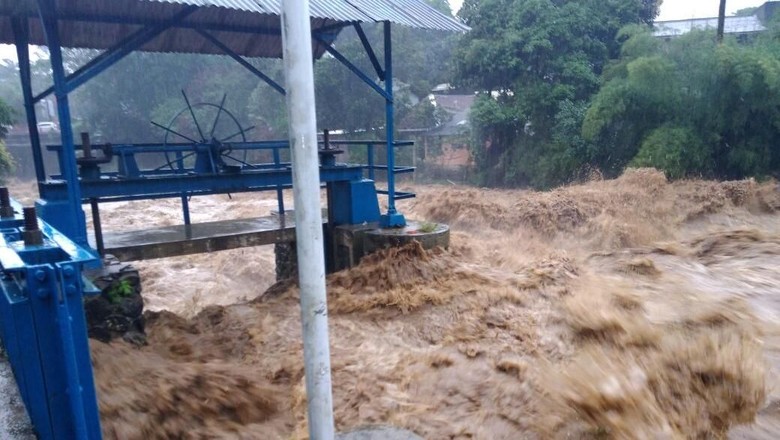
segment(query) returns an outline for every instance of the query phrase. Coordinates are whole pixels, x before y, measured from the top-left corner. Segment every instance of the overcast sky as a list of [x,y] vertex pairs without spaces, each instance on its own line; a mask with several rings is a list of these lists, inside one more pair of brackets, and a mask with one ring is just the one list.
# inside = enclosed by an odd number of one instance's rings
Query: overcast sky
[[[662,4],[659,20],[666,20],[695,18],[716,17],[718,13],[719,0],[664,0]],[[737,10],[748,7],[759,6],[765,2],[765,0],[727,0],[727,14],[730,15]],[[15,59],[15,50],[12,46],[0,45],[0,59]],[[449,0],[452,6],[455,11],[460,8],[463,0]]]
[[[662,4],[659,20],[666,20],[696,18],[717,17],[718,14],[719,0],[664,0]],[[727,0],[727,15],[731,15],[736,11],[743,8],[759,6],[763,4],[766,0]]]

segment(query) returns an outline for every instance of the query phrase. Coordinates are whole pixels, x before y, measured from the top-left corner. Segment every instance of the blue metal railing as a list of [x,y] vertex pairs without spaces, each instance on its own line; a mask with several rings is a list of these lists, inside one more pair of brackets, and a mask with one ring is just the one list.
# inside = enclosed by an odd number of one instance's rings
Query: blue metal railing
[[[117,159],[117,171],[102,171],[100,177],[106,179],[119,179],[150,178],[168,176],[172,173],[187,175],[195,173],[194,166],[185,166],[182,157],[197,154],[197,149],[205,147],[184,143],[169,144],[147,143],[145,144],[119,144],[112,147],[113,154]],[[358,147],[366,148],[366,163],[354,165],[363,168],[366,178],[376,181],[377,171],[384,172],[388,177],[388,188],[376,190],[380,194],[388,196],[392,193],[394,201],[415,197],[415,193],[394,191],[389,186],[393,180],[388,176],[414,172],[415,168],[410,166],[395,166],[391,169],[385,164],[376,164],[376,147],[386,148],[386,142],[382,140],[329,140],[329,146],[353,148]],[[232,142],[230,146],[233,152],[271,151],[272,162],[252,163],[230,158],[239,163],[242,169],[252,171],[270,171],[289,170],[292,163],[282,160],[281,150],[289,150],[289,143],[285,141]],[[162,165],[154,168],[144,169],[138,165],[138,156],[164,153],[178,155],[173,160],[169,159]],[[280,215],[285,212],[283,190],[289,188],[289,185],[278,184],[269,188],[277,191],[277,205]],[[62,168],[64,158],[62,147],[58,145],[48,145],[46,149],[57,153]],[[183,215],[186,220],[189,216],[186,193],[182,198]],[[415,145],[413,141],[396,141],[393,146],[397,148]],[[138,197],[128,196],[127,200],[134,199],[157,198],[142,195]],[[82,145],[75,145],[75,151],[82,150]],[[63,178],[56,175],[52,178]]]

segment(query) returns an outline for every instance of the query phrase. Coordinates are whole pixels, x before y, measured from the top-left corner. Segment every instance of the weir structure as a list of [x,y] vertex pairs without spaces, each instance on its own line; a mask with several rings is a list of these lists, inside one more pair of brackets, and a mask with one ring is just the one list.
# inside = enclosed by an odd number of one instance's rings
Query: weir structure
[[[74,139],[68,95],[134,51],[227,55],[282,95],[288,91],[250,62],[253,57],[282,58],[282,6],[273,0],[0,0],[0,43],[16,45],[26,114],[39,195],[34,209],[24,209],[0,190],[0,335],[37,436],[43,439],[93,439],[102,438],[82,303],[85,296],[100,293],[81,272],[87,267],[100,266],[103,254],[111,252],[127,259],[151,258],[294,240],[291,219],[285,217],[282,191],[293,186],[292,164],[282,158],[290,147],[288,141],[246,141],[247,129],[239,126],[235,135],[215,136],[216,121],[208,128],[196,116],[199,105],[216,108],[216,120],[236,119],[222,104],[191,103],[185,94],[182,100],[198,135],[181,133],[172,124],[160,128],[171,136],[158,144],[92,144],[88,134]],[[395,190],[395,175],[414,170],[395,164],[395,150],[412,144],[394,138],[394,104],[392,42],[392,25],[463,33],[469,28],[418,0],[309,0],[313,60],[328,53],[384,98],[386,114],[384,141],[331,141],[325,132],[320,143],[319,181],[328,191],[327,230],[331,231],[329,253],[333,269],[356,262],[364,234],[395,227],[394,237],[408,224],[395,202],[415,195]],[[196,225],[190,222],[188,200],[197,195],[276,190],[278,203],[277,217]],[[183,224],[172,229],[102,232],[99,203],[167,198],[181,199]],[[49,95],[56,96],[60,133],[60,144],[42,146],[34,106]],[[32,88],[29,45],[48,46],[54,85],[35,94]],[[334,44],[341,30],[352,27],[356,32],[375,71],[365,73],[339,51]],[[98,56],[76,70],[65,71],[62,48],[102,49]],[[368,164],[345,164],[336,160],[342,148],[366,148]],[[362,25],[375,22],[382,26],[383,63],[375,51]],[[59,170],[53,174],[45,169],[45,156],[56,153]],[[83,204],[91,206],[94,234],[88,234]],[[386,189],[376,189],[376,172],[386,175]],[[385,147],[384,163],[375,160],[375,149]],[[387,195],[387,210],[379,212],[379,195]],[[155,167],[142,157],[163,157]],[[333,259],[342,249],[350,255]],[[252,160],[270,155],[270,160]]]

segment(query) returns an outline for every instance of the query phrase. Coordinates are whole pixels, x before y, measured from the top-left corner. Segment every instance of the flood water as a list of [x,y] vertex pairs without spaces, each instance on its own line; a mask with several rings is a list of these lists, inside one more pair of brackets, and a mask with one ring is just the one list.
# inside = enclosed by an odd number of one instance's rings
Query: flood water
[[[617,438],[705,438],[774,439],[780,435],[780,231],[780,195],[776,183],[688,181],[669,183],[659,171],[630,170],[617,180],[591,182],[547,192],[478,189],[458,186],[417,186],[418,198],[400,206],[409,218],[449,223],[452,229],[451,249],[428,251],[413,245],[370,256],[357,267],[328,277],[328,289],[336,428],[342,431],[365,425],[388,424],[411,430],[427,439]],[[140,349],[121,342],[91,342],[103,427],[107,439],[212,438],[283,439],[306,438],[306,413],[297,288],[291,283],[274,284],[273,248],[263,247],[137,263],[143,278],[149,344]],[[104,228],[134,229],[180,222],[177,200],[113,204],[103,207]],[[270,194],[204,197],[191,202],[194,221],[267,215],[276,205]]]

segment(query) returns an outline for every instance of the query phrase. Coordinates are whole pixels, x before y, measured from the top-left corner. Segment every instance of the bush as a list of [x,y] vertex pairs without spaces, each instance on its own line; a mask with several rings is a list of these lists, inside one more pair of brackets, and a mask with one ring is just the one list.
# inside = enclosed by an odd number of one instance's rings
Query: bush
[[692,130],[688,128],[665,125],[652,131],[648,137],[644,140],[635,158],[631,161],[630,166],[637,167],[653,167],[665,172],[669,178],[680,178],[690,174],[705,175],[711,173],[712,167],[711,152],[696,135]]

